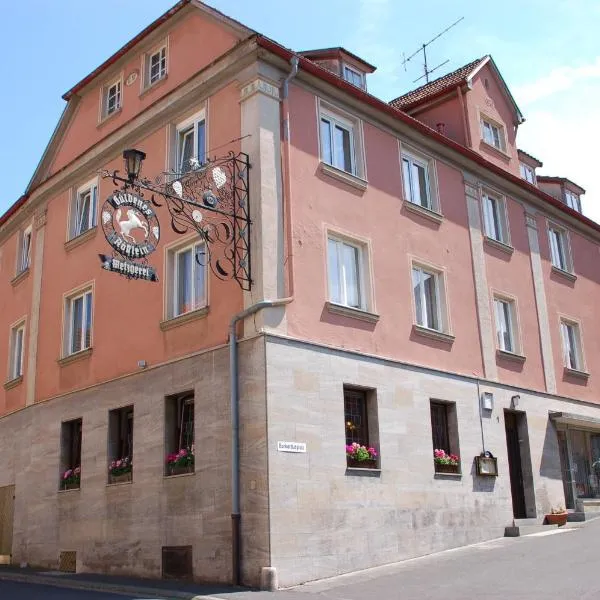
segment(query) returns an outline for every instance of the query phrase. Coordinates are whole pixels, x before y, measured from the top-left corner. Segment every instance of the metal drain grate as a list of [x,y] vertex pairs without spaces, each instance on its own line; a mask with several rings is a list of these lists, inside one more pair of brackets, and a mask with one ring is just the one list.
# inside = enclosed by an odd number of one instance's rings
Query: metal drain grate
[[76,573],[76,551],[61,551],[59,559],[59,569],[61,572]]
[[193,579],[192,546],[182,546],[178,547],[162,547],[162,577],[165,579]]

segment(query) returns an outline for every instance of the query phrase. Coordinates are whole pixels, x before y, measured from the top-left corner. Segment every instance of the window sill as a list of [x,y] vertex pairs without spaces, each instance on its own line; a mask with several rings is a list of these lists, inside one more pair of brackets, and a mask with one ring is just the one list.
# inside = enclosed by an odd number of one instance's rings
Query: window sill
[[195,320],[206,317],[209,311],[209,307],[207,306],[183,314],[176,317],[170,318],[160,322],[160,329],[164,331],[183,325]]
[[21,384],[23,380],[23,376],[21,374],[20,376],[8,381],[4,383],[4,389],[7,391]]
[[554,265],[552,265],[552,273],[554,273],[572,282],[574,282],[577,280],[577,276],[573,273],[564,270]]
[[194,470],[192,472],[169,475],[167,474],[163,475],[163,479],[168,480],[194,476],[196,474]]
[[589,378],[590,374],[587,372],[574,369],[568,367],[564,367],[564,374],[575,378],[578,378],[583,380],[587,380]]
[[164,75],[164,76],[153,83],[146,85],[141,91],[139,95],[140,99],[146,95],[150,92],[159,87],[166,81],[168,77],[168,73]]
[[405,199],[403,205],[405,209],[422,216],[438,224],[442,223],[444,219],[444,216],[438,212],[418,204],[414,203],[409,200]]
[[350,173],[346,172],[324,162],[320,162],[319,169],[322,173],[357,189],[361,191],[365,191],[368,185],[367,181]]
[[484,236],[485,243],[504,252],[509,255],[512,255],[514,251],[514,247],[501,241],[491,238],[487,236]]
[[330,313],[348,317],[372,323],[377,323],[381,317],[377,314],[371,313],[367,311],[330,302],[326,302],[326,308]]
[[111,482],[106,483],[106,487],[115,487],[131,485],[133,484],[133,480],[131,479],[127,481],[116,482],[110,483]]
[[121,114],[122,110],[122,106],[118,108],[118,109],[111,113],[107,115],[102,116],[99,122],[98,123],[97,128],[101,128],[104,124],[116,117],[116,116]]
[[77,488],[60,489],[59,488],[58,493],[61,494],[73,492],[79,492],[81,489],[81,487],[75,487]]
[[86,349],[66,356],[58,360],[58,364],[62,367],[77,361],[85,359],[90,357],[94,348],[90,347]]
[[480,143],[484,146],[484,148],[491,151],[495,153],[500,157],[506,160],[510,160],[512,158],[511,157],[506,151],[499,148],[489,143],[482,139]]
[[497,348],[496,353],[497,357],[518,363],[525,363],[526,357],[522,355],[507,351],[502,350]]
[[381,475],[381,468],[370,468],[350,467],[346,467],[346,472],[344,473],[348,476],[370,477],[379,478]]
[[11,284],[13,287],[17,285],[22,282],[22,281],[28,277],[30,271],[29,267],[19,273],[11,280]]
[[415,324],[413,324],[413,333],[425,337],[450,344],[454,343],[455,336],[439,331],[435,330]]
[[462,479],[462,473],[450,473],[438,472],[434,472],[434,478],[437,479],[443,479],[458,480]]
[[65,241],[64,247],[67,252],[81,245],[90,239],[94,238],[97,232],[97,226],[95,226],[82,233],[77,236],[72,238],[66,242]]

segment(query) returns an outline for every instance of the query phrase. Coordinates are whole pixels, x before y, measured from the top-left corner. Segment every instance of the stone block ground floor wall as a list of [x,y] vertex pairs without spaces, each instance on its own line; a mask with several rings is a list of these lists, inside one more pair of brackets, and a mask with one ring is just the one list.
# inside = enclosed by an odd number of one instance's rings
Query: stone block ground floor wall
[[[388,563],[501,536],[505,527],[512,524],[513,513],[505,421],[511,413],[518,415],[523,426],[518,432],[523,460],[523,477],[527,516],[541,518],[553,507],[565,504],[556,431],[548,416],[550,411],[569,411],[600,418],[600,407],[457,376],[281,338],[269,337],[266,348],[269,464],[271,563],[277,570],[281,587]],[[348,469],[345,455],[346,425],[344,410],[344,386],[369,391],[369,402],[376,402],[377,439],[380,471],[367,472]],[[455,413],[461,476],[438,475],[434,471],[430,401],[451,403]],[[497,458],[499,477],[481,477],[476,474],[475,459],[484,447]],[[306,453],[279,452],[278,441],[306,443]],[[493,409],[480,412],[479,399],[484,392],[493,393]]]
[[[58,568],[60,552],[76,552],[77,570],[161,578],[162,547],[192,546],[193,576],[198,581],[231,582],[232,572],[231,537],[231,438],[228,351],[225,347],[144,371],[140,373],[59,398],[39,403],[0,419],[0,488],[15,484],[14,525],[12,539],[12,562]],[[244,399],[241,434],[241,460],[245,475],[241,506],[247,519],[243,522],[244,581],[257,585],[262,567],[268,564],[268,544],[266,482],[264,343],[261,337],[240,344],[241,393]],[[194,391],[196,473],[165,477],[165,398],[172,394]],[[109,410],[133,405],[133,482],[107,486],[107,449]],[[59,492],[61,422],[82,418],[81,489]]]

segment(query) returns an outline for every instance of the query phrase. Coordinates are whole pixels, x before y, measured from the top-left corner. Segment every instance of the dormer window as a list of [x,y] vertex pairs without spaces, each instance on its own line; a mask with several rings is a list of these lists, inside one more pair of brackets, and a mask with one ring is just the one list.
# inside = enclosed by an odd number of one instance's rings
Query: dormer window
[[503,127],[482,117],[481,122],[481,131],[483,141],[488,144],[505,153],[506,146]]
[[536,184],[535,170],[530,166],[524,163],[520,163],[520,173],[522,178],[528,182],[534,185]]
[[565,204],[574,210],[581,212],[581,204],[579,196],[568,190],[565,190]]
[[353,85],[362,89],[365,89],[365,79],[363,73],[347,65],[343,65],[343,78],[347,81]]

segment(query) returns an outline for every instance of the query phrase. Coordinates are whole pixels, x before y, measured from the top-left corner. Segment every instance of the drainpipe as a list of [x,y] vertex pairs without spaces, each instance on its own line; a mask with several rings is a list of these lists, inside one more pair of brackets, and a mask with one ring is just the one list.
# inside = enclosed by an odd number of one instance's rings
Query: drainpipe
[[263,309],[281,306],[290,302],[293,298],[283,298],[275,300],[263,300],[234,315],[230,321],[229,332],[230,372],[230,389],[232,448],[232,511],[231,515],[232,523],[232,553],[233,583],[237,585],[241,584],[241,519],[240,496],[240,473],[239,460],[240,456],[239,423],[239,382],[236,326],[239,321],[258,312]]

